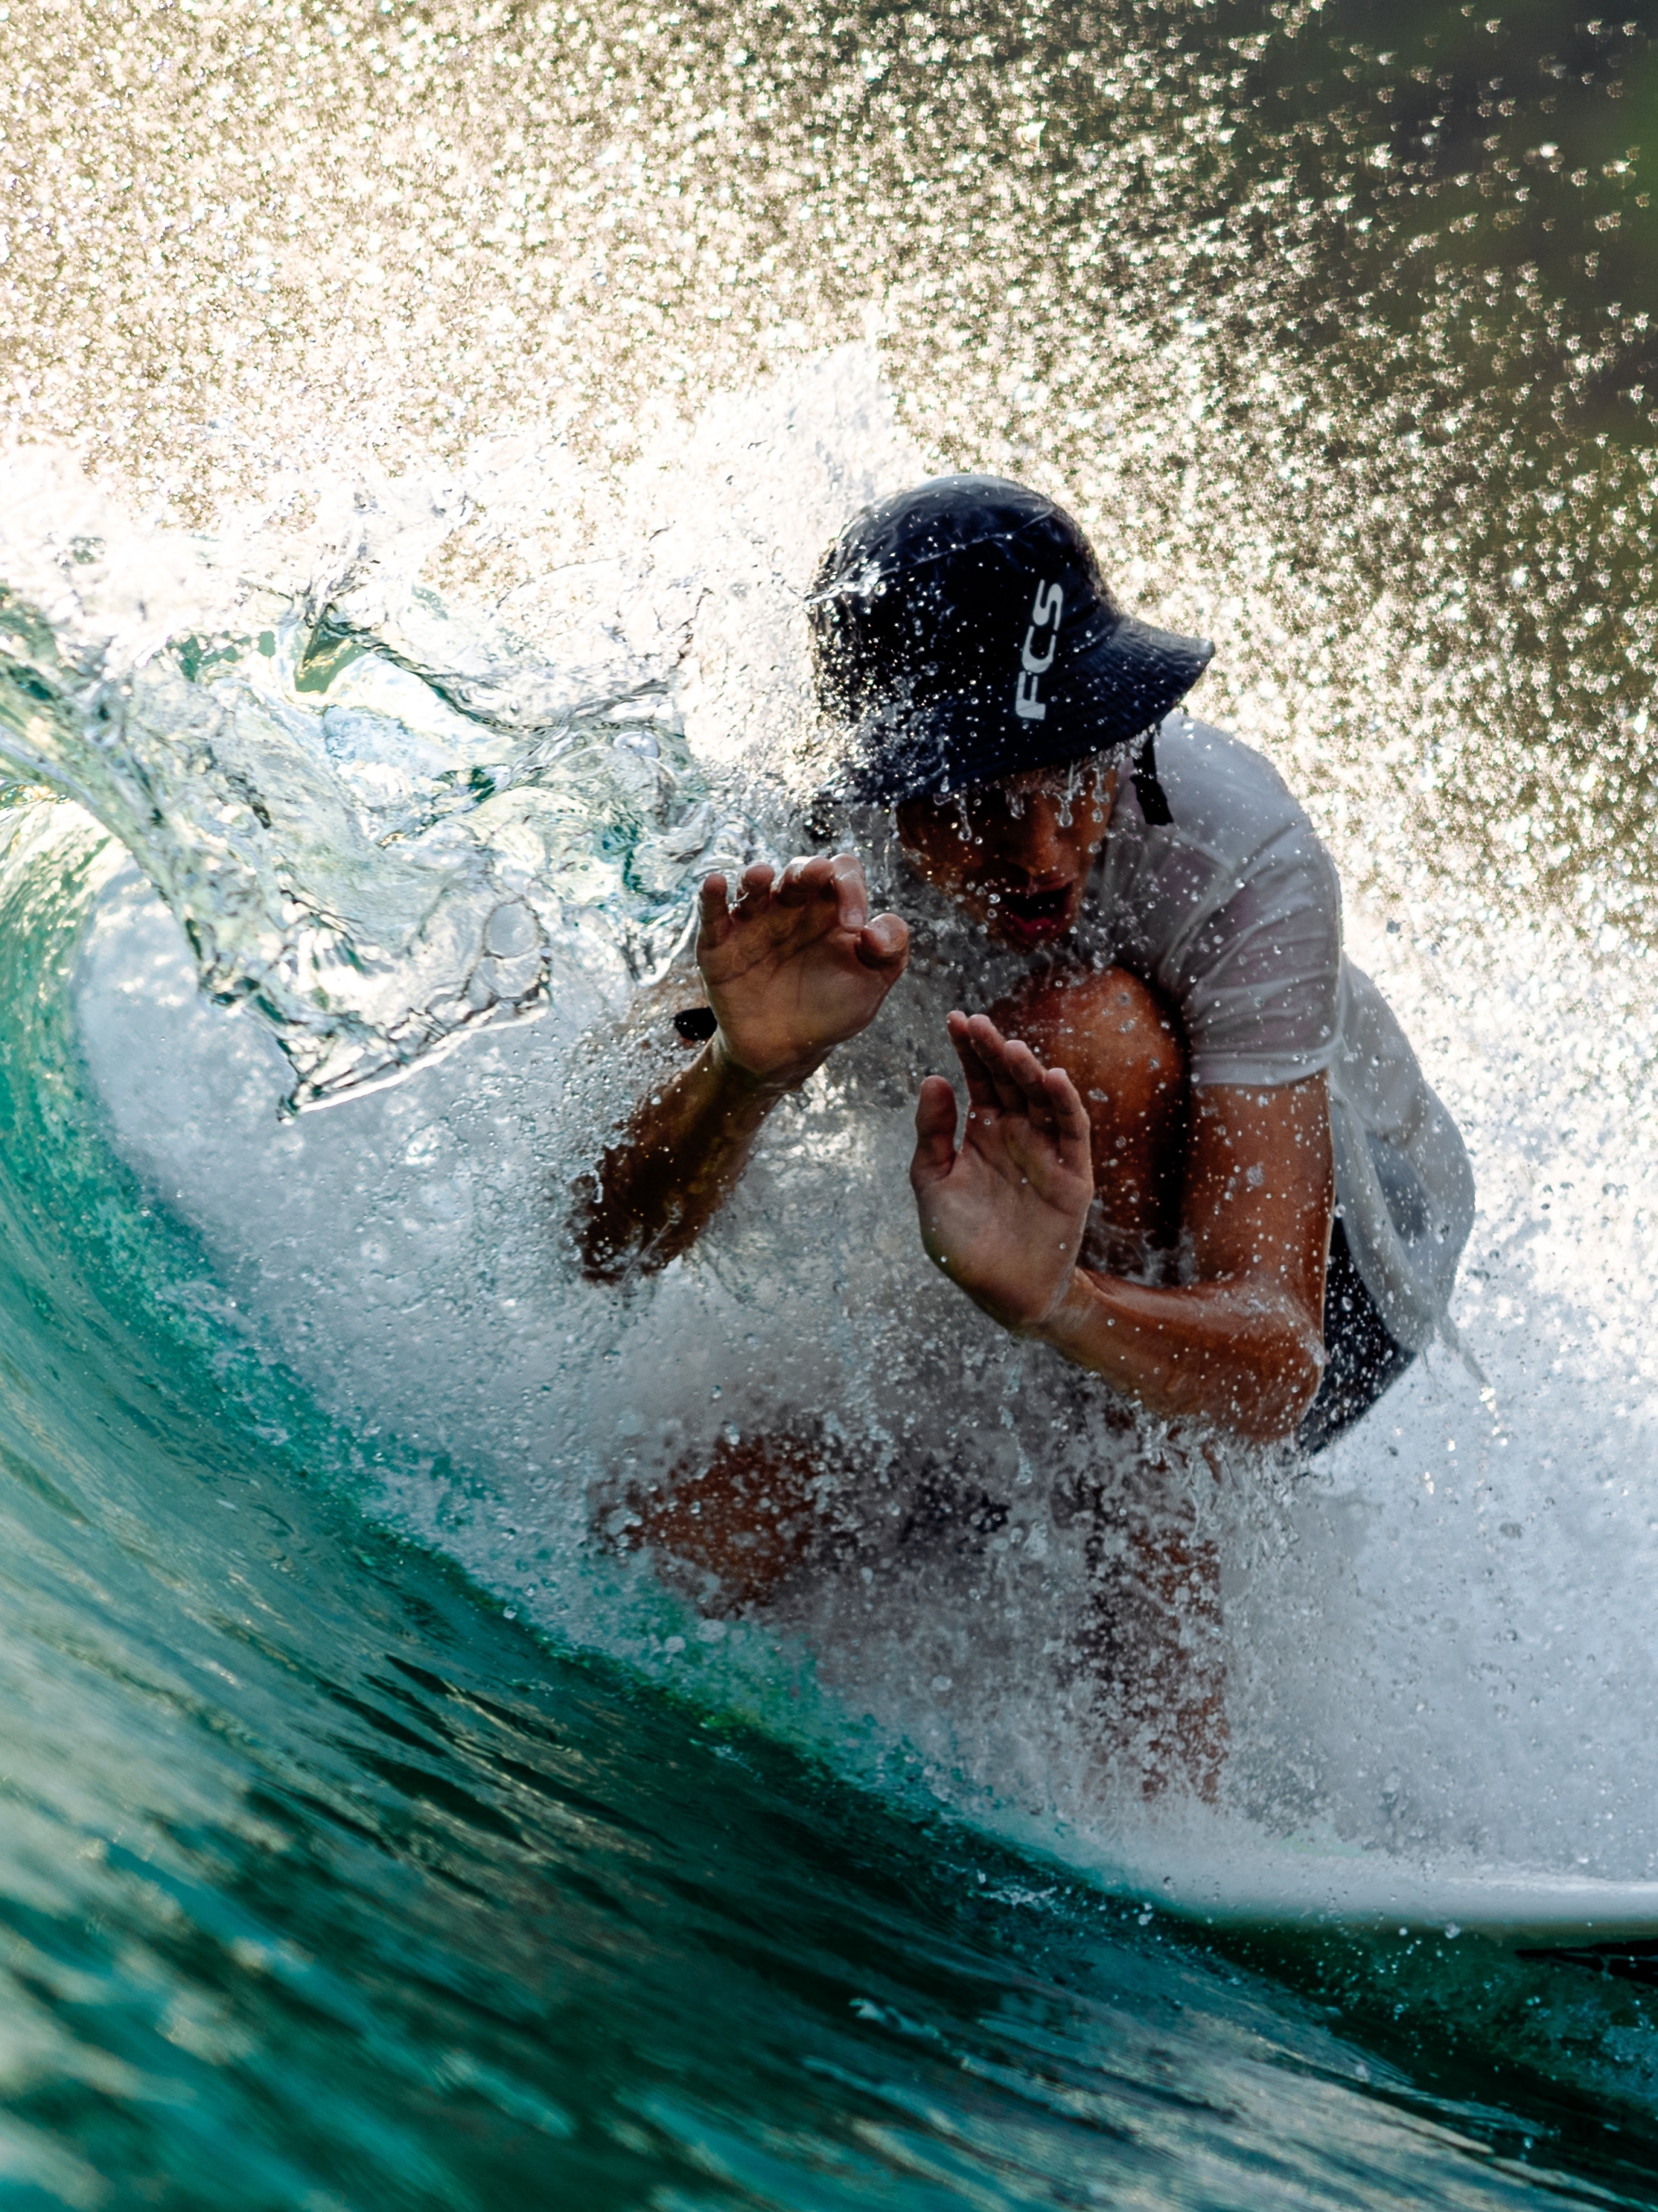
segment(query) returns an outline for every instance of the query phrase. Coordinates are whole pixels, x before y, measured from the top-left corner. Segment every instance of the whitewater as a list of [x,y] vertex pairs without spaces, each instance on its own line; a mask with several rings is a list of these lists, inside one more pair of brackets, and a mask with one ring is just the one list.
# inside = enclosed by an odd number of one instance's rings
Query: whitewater
[[[1457,1331],[1323,1464],[1236,1453],[1219,1488],[1187,1478],[1224,1565],[1230,1751],[1222,1811],[1143,1802],[1102,1752],[1074,1657],[1086,1569],[1065,1482],[1158,1446],[1112,1433],[1051,1358],[1001,1339],[926,1267],[902,1195],[914,1085],[938,1060],[946,994],[908,984],[873,1040],[813,1082],[700,1256],[620,1294],[581,1281],[568,1228],[577,1185],[616,1113],[617,1019],[683,947],[690,890],[706,868],[797,850],[829,739],[811,716],[800,601],[820,548],[856,507],[926,471],[864,348],[712,411],[674,464],[643,462],[574,591],[544,583],[534,642],[432,592],[422,569],[471,506],[553,505],[548,464],[487,444],[457,483],[405,479],[337,495],[308,540],[265,519],[229,544],[148,536],[52,464],[8,525],[7,574],[41,592],[64,687],[13,761],[71,792],[125,842],[106,847],[74,989],[83,1049],[116,1145],[144,1187],[200,1236],[211,1275],[173,1291],[211,1304],[383,1461],[363,1509],[450,1555],[514,1616],[812,1741],[856,1774],[894,1773],[1023,1839],[1175,1902],[1248,1911],[1403,1910],[1466,1919],[1628,1923],[1653,1908],[1645,1711],[1655,1659],[1642,1605],[1657,1529],[1638,1479],[1657,1406],[1641,1324],[1649,1015],[1637,960],[1622,963],[1609,1052],[1600,964],[1541,932],[1473,927],[1459,897],[1351,904],[1348,941],[1403,1015],[1478,1162],[1482,1210],[1454,1311]],[[914,1453],[938,1449],[1016,1500],[1011,1519],[974,1554],[826,1578],[768,1621],[700,1611],[604,1541],[627,1522],[627,1484],[718,1439],[806,1424]],[[865,850],[881,897],[906,896],[890,848]]]

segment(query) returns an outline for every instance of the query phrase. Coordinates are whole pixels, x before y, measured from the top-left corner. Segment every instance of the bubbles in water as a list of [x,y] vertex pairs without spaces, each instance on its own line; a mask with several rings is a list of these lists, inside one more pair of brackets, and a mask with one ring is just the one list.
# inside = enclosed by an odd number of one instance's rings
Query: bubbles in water
[[[0,555],[9,586],[9,689],[0,699],[0,755],[77,797],[138,856],[191,937],[207,991],[224,1004],[250,999],[276,1026],[302,1106],[388,1078],[482,1022],[537,1011],[577,967],[610,975],[612,994],[659,971],[686,930],[690,881],[712,868],[739,869],[761,847],[754,811],[778,817],[788,787],[811,787],[817,732],[792,624],[809,569],[842,511],[908,459],[859,363],[826,362],[791,404],[817,402],[829,426],[860,409],[866,432],[841,477],[817,464],[782,408],[768,442],[715,410],[687,453],[647,457],[635,495],[656,501],[643,544],[611,551],[604,599],[585,574],[562,603],[544,590],[536,626],[560,657],[497,621],[460,617],[432,595],[421,574],[472,504],[495,504],[503,474],[521,502],[532,464],[518,446],[485,451],[454,483],[403,480],[333,493],[309,532],[285,531],[277,517],[228,545],[143,532],[48,453],[23,468]],[[726,496],[710,559],[687,565],[687,539],[734,446],[792,481],[786,534],[762,477],[748,517]],[[769,790],[743,792],[763,757]]]
[[[1333,1846],[1643,1874],[1645,1510],[1654,1404],[1643,1312],[1650,1086],[1650,373],[1640,167],[1610,102],[1641,45],[1618,25],[1579,26],[1547,57],[1496,19],[1400,24],[1386,54],[1319,9],[1255,26],[1054,12],[1020,25],[1018,67],[957,22],[737,10],[719,30],[623,9],[611,16],[282,18],[175,69],[164,16],[33,58],[18,143],[40,190],[10,231],[18,425],[80,438],[111,493],[21,465],[3,538],[10,756],[76,793],[139,855],[235,1018],[201,1010],[178,939],[129,884],[111,895],[82,983],[88,1046],[119,1137],[319,1395],[428,1458],[394,1508],[546,1622],[759,1694],[781,1662],[739,1633],[704,1644],[645,1575],[591,1542],[591,1498],[785,1415],[872,1440],[873,1495],[919,1496],[905,1418],[956,1426],[1000,1525],[954,1473],[922,1537],[829,1577],[789,1618],[849,1713],[924,1742],[939,1788],[988,1791],[1075,1850],[1124,1849],[1129,1816],[1054,1664],[1073,1647],[1081,1528],[1017,1503],[1079,1468],[1133,1463],[1036,1363],[1011,1359],[920,1270],[901,1197],[906,1103],[932,1055],[953,948],[946,926],[885,1035],[780,1119],[744,1196],[704,1255],[636,1294],[576,1289],[562,1241],[570,1176],[619,1102],[574,1038],[614,1018],[676,945],[693,875],[788,836],[817,755],[795,614],[817,551],[850,509],[937,465],[1000,467],[1055,489],[1084,520],[1125,600],[1221,645],[1201,704],[1270,751],[1314,809],[1353,894],[1351,929],[1472,1137],[1485,1207],[1456,1311],[1492,1395],[1448,1359],[1429,1365],[1290,1497],[1236,1469],[1212,1510],[1225,1568],[1232,1807]],[[277,1097],[335,1096],[392,1073],[404,1086],[278,1132]],[[114,50],[146,99],[102,99]]]
[[[1064,1833],[1072,1855],[1155,1868],[1199,1894],[1221,1848],[1179,1789],[1145,1799],[1169,1705],[1111,1684],[1110,1613],[1138,1583],[1110,1563],[1148,1542],[1217,1559],[1224,1606],[1181,1676],[1199,1702],[1224,1674],[1228,1894],[1293,1893],[1297,1877],[1270,1839],[1291,1832],[1329,1852],[1377,1851],[1386,1883],[1425,1862],[1422,1894],[1453,1895],[1458,1870],[1507,1863],[1630,1881],[1649,1871],[1637,1817],[1646,1759],[1626,1727],[1648,1661],[1602,1621],[1637,1618],[1653,1538],[1616,1469],[1651,1452],[1636,1273],[1604,1273],[1605,1230],[1556,1229],[1609,1178],[1583,1166],[1582,1009],[1596,975],[1563,940],[1389,936],[1362,905],[1352,915],[1355,954],[1380,972],[1475,1148],[1485,1209],[1456,1313],[1492,1387],[1486,1397],[1449,1357],[1430,1358],[1310,1479],[1286,1481],[1261,1462],[1181,1463],[1052,1359],[1002,1338],[926,1265],[902,1194],[914,1092],[963,985],[960,929],[909,884],[896,891],[918,926],[917,961],[880,1025],[775,1118],[740,1192],[694,1255],[647,1283],[606,1291],[580,1280],[568,1236],[574,1182],[634,1092],[605,1040],[634,988],[622,964],[568,967],[538,1024],[497,1029],[386,1092],[278,1129],[282,1071],[247,1014],[216,1014],[191,994],[185,950],[159,907],[130,878],[107,893],[78,991],[88,1051],[127,1157],[201,1229],[230,1290],[330,1411],[391,1444],[379,1503],[559,1635],[598,1642],[791,1727],[822,1730],[853,1765],[907,1743],[929,1785],[1031,1837]],[[811,1469],[828,1548],[755,1620],[736,1618],[696,1573],[629,1550],[658,1492],[754,1441]],[[744,758],[699,760],[670,720],[629,723],[624,777],[675,755],[715,787]],[[484,957],[523,958],[530,925],[503,900],[483,921]],[[629,787],[585,783],[582,834],[601,849]],[[1592,1115],[1635,1144],[1639,1093],[1602,1077]],[[1587,1724],[1606,1753],[1560,1772],[1552,1747]],[[775,697],[803,680],[781,645],[756,678]],[[897,884],[884,830],[865,850],[880,897]],[[859,435],[813,421],[811,383],[786,403],[812,436]],[[671,1066],[680,1047],[662,1034],[636,1065]],[[987,998],[1010,980],[981,959],[971,984]],[[789,601],[778,580],[767,617],[786,641]],[[804,1706],[787,1698],[808,1656],[816,1690]],[[1349,1893],[1367,1895],[1367,1861],[1348,1859]],[[775,457],[741,493],[762,506]],[[1161,1465],[1163,1487],[1136,1506],[1146,1467]],[[1592,1583],[1604,1601],[1591,1621],[1575,1595]]]

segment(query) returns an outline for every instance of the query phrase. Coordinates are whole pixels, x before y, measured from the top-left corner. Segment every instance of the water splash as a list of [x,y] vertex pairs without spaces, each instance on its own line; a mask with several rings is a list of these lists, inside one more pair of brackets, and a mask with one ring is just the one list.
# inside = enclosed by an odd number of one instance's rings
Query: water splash
[[[1620,1155],[1639,1149],[1649,1022],[1634,958],[1620,969],[1616,1066],[1585,1045],[1599,972],[1572,945],[1470,922],[1461,884],[1423,902],[1408,939],[1361,902],[1351,916],[1355,951],[1394,994],[1479,1159],[1485,1211],[1456,1312],[1496,1395],[1455,1367],[1424,1365],[1318,1474],[1287,1480],[1258,1459],[1173,1475],[1168,1500],[1226,1559],[1227,1701],[1233,1729],[1222,1814],[1141,1797],[1084,1666],[1100,1566],[1079,1497],[1136,1482],[1159,1446],[1054,1363],[1003,1340],[924,1265],[901,1193],[914,1090],[961,991],[993,997],[999,979],[919,906],[878,824],[859,827],[872,876],[917,920],[920,952],[882,1024],[778,1118],[741,1191],[695,1255],[647,1285],[609,1291],[582,1282],[568,1237],[574,1182],[669,1042],[619,1080],[616,1025],[646,969],[624,933],[672,945],[704,823],[726,795],[732,842],[788,838],[792,796],[811,788],[820,735],[805,711],[799,588],[840,508],[897,463],[876,363],[868,354],[834,360],[712,420],[651,483],[658,532],[617,538],[574,611],[542,596],[537,639],[555,635],[641,638],[678,641],[656,743],[707,795],[676,826],[648,831],[631,779],[649,769],[609,734],[532,772],[525,795],[542,807],[550,772],[583,875],[561,903],[536,1024],[501,1024],[452,1059],[410,1055],[398,1089],[278,1133],[283,1073],[258,1030],[202,1004],[179,937],[135,875],[111,883],[88,940],[77,994],[88,1053],[125,1156],[204,1237],[228,1293],[332,1417],[385,1449],[376,1506],[565,1640],[593,1644],[796,1735],[901,1791],[920,1784],[1023,1837],[1204,1901],[1429,1899],[1469,1918],[1503,1875],[1532,1912],[1586,1879],[1637,1886],[1655,1873],[1642,1820],[1649,1762],[1625,1728],[1653,1663],[1637,1637],[1608,1655],[1574,1595],[1592,1585],[1635,1618],[1654,1539],[1620,1465],[1650,1453],[1653,1407],[1633,1273],[1603,1279],[1604,1241],[1538,1244],[1530,1193],[1558,1178],[1574,1206],[1583,1182],[1552,1160],[1585,1094]],[[366,533],[359,567],[336,565],[310,629],[325,690],[286,680],[357,821],[389,824],[385,865],[398,881],[401,785],[428,731],[487,750],[556,680],[544,645],[489,659],[466,623],[419,585],[453,509]],[[630,1491],[737,1436],[792,1436],[841,1472],[852,1540],[843,1565],[746,1626],[663,1585],[605,1541]],[[1616,1378],[1622,1427],[1598,1429],[1593,1487],[1582,1448],[1569,1507],[1555,1480],[1564,1437],[1582,1437]],[[519,817],[468,797],[470,834],[514,854]],[[1552,1746],[1585,1725],[1607,1748],[1558,1775]],[[616,702],[591,647],[570,696]],[[671,870],[640,889],[641,855],[666,850]],[[1634,1267],[1643,1195],[1626,1189]]]
[[[481,1024],[536,1013],[581,972],[605,975],[611,1000],[659,972],[685,934],[692,878],[745,863],[786,816],[779,789],[810,787],[817,731],[791,623],[813,560],[846,512],[914,468],[865,355],[826,362],[768,412],[714,408],[695,441],[647,454],[616,501],[588,485],[588,504],[618,535],[599,553],[569,560],[542,533],[545,569],[504,607],[465,613],[435,596],[423,574],[465,526],[516,533],[573,494],[581,472],[568,454],[490,440],[460,473],[322,484],[306,525],[289,524],[299,489],[219,541],[143,528],[50,448],[20,454],[0,547],[6,628],[0,643],[0,759],[77,799],[136,854],[187,933],[207,994],[224,1006],[250,1000],[271,1024],[295,1073],[290,1104],[313,1105],[389,1079]],[[791,483],[787,507],[762,493],[768,464]],[[742,454],[749,506],[722,495]],[[850,415],[864,434],[834,441]]]

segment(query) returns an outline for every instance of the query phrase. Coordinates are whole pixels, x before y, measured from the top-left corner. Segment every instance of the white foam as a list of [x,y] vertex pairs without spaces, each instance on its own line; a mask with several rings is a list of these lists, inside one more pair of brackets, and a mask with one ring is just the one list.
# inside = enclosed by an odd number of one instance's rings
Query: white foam
[[[695,1257],[628,1295],[580,1283],[563,1231],[595,1102],[565,1093],[573,1040],[619,1003],[620,971],[568,963],[543,1023],[490,1030],[388,1091],[279,1127],[283,1070],[265,1032],[201,1000],[177,927],[131,873],[105,893],[76,983],[85,1049],[123,1153],[201,1236],[214,1275],[321,1401],[367,1440],[396,1434],[402,1455],[378,1499],[526,1615],[825,1735],[847,1762],[904,1771],[1018,1834],[1197,1905],[1477,1914],[1479,1895],[1514,1920],[1647,1914],[1658,1763],[1644,1720],[1658,1686],[1652,1607],[1658,1382],[1647,1323],[1645,1246],[1658,1197],[1649,1085],[1655,998],[1645,967],[1625,948],[1599,963],[1549,933],[1480,921],[1455,884],[1420,902],[1397,934],[1367,908],[1349,914],[1352,949],[1392,999],[1471,1144],[1481,1206],[1455,1311],[1490,1394],[1448,1353],[1426,1358],[1368,1420],[1287,1492],[1244,1463],[1206,1510],[1225,1551],[1232,1748],[1223,1812],[1141,1800],[1103,1755],[1074,1658],[1083,1539],[1053,1504],[1056,1480],[1124,1449],[1048,1355],[1020,1351],[957,1299],[920,1258],[903,1177],[915,1076],[938,1056],[940,1004],[920,981],[893,1001],[880,1036],[774,1124],[744,1191]],[[711,764],[771,759],[793,779],[811,760],[798,602],[817,550],[846,510],[915,469],[867,362],[846,355],[714,410],[695,441],[653,457],[610,507],[622,659],[672,659],[677,711]],[[1012,1507],[993,1538],[797,1595],[777,1637],[695,1622],[592,1545],[593,1502],[628,1469],[738,1424],[784,1423],[797,1409],[890,1442],[894,1467],[953,1424],[956,1453]],[[1337,849],[1389,850],[1388,790],[1348,780]],[[536,507],[537,463],[496,453],[502,514]],[[383,619],[408,616],[401,554],[377,551]],[[1308,744],[1305,702],[1292,714],[1281,757]]]

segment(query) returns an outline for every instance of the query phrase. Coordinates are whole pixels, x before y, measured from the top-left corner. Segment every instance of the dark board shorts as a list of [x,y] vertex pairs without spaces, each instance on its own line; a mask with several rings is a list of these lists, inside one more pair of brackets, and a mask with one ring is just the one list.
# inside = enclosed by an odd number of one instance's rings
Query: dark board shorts
[[1323,1323],[1327,1364],[1319,1392],[1298,1428],[1297,1441],[1305,1452],[1315,1455],[1367,1413],[1412,1363],[1416,1355],[1399,1344],[1388,1330],[1352,1259],[1340,1218],[1333,1223],[1327,1278]]

